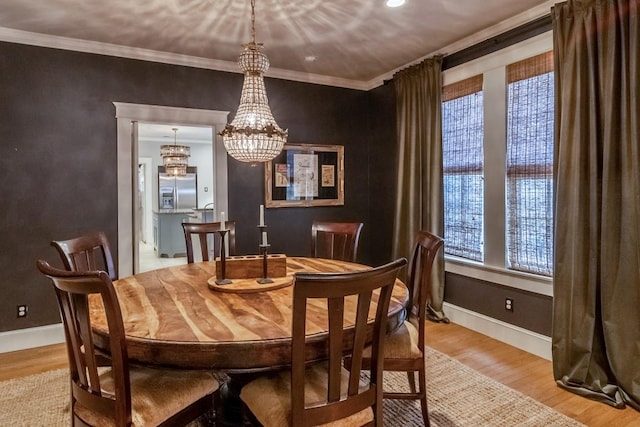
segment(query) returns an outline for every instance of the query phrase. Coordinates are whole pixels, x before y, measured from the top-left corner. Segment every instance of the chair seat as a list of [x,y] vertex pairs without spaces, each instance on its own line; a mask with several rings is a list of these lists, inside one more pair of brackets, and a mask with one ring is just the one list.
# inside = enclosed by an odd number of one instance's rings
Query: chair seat
[[[251,382],[242,388],[240,397],[256,418],[266,427],[291,425],[291,371],[283,371],[273,375],[261,377]],[[326,404],[326,386],[328,382],[326,364],[318,363],[306,369],[305,376],[305,406],[314,406],[320,404]],[[373,412],[370,407],[346,418],[322,426],[362,426],[374,420]],[[341,381],[341,391],[345,396],[348,385],[349,373],[343,367]],[[361,388],[368,387],[365,383],[361,383]]]
[[[218,387],[218,383],[210,372],[201,371],[172,370],[130,366],[130,375],[132,410],[132,426],[154,426],[160,424],[176,413],[205,396],[214,392]],[[114,420],[100,413],[87,409],[77,402],[75,411],[84,421],[93,426],[114,426]],[[108,371],[100,375],[100,383],[103,390],[108,393],[114,393],[114,382],[110,369]]]
[[[399,328],[392,333],[385,336],[384,353],[384,359],[418,359],[422,357],[421,346],[418,345],[418,330],[414,324],[406,320]],[[362,354],[364,358],[371,358],[371,347],[367,347]]]

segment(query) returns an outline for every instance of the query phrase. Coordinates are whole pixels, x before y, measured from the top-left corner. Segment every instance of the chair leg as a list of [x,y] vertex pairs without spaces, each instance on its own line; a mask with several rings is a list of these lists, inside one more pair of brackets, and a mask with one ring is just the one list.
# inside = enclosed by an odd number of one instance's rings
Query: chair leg
[[[428,411],[427,397],[426,382],[426,374],[425,369],[421,369],[418,373],[418,378],[421,395],[420,400],[423,419],[426,427],[430,426],[430,423]],[[411,373],[412,378],[414,373]]]
[[410,388],[411,393],[415,394],[416,392],[415,375],[414,371],[407,371],[407,375],[408,381]]

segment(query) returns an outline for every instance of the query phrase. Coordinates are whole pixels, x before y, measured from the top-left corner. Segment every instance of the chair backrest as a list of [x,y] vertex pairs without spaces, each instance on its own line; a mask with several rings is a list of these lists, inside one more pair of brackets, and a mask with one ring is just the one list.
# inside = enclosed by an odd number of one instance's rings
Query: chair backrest
[[[210,222],[206,223],[182,223],[185,239],[188,263],[194,263],[193,234],[198,235],[201,251],[203,261],[209,261],[209,254],[213,252],[213,260],[220,253],[221,243],[220,233],[216,233],[220,230],[221,222]],[[228,255],[235,255],[235,244],[236,232],[235,221],[225,221],[225,227],[228,231],[225,235],[225,240],[228,244],[229,251]],[[212,244],[210,248],[209,240]]]
[[[386,321],[391,295],[399,269],[408,262],[404,257],[379,267],[361,271],[344,273],[294,273],[292,335],[292,365],[291,396],[293,425],[301,425],[301,420],[312,419],[317,425],[348,417],[372,406],[377,426],[382,424],[382,398],[383,338],[386,332]],[[305,407],[305,338],[308,307],[310,323],[319,307],[313,303],[313,299],[325,299],[328,319],[329,338],[328,343],[328,377],[326,405]],[[361,387],[362,354],[369,338],[371,339],[372,351],[371,368],[368,387]],[[368,335],[368,317],[373,301],[377,302],[373,335]],[[344,329],[345,313],[356,313],[354,318],[347,319],[355,325],[346,335]],[[352,358],[351,371],[346,371],[342,366],[342,359],[345,354],[350,354]],[[348,374],[348,387],[341,389],[341,379]]]
[[[81,272],[60,270],[50,266],[46,261],[38,260],[37,268],[53,282],[64,327],[69,360],[71,379],[71,404],[72,414],[76,414],[75,407],[78,402],[84,407],[104,414],[116,420],[116,425],[131,425],[131,397],[128,360],[123,323],[120,308],[112,282],[107,273],[103,271],[85,271]],[[92,332],[92,327],[88,304],[88,298],[92,293],[99,296],[104,307],[109,335],[110,358],[105,358],[95,350]],[[106,361],[110,363],[114,387],[114,395],[103,393],[101,389],[98,367],[105,366]]]
[[409,268],[408,278],[410,297],[410,306],[411,310],[409,317],[413,317],[418,322],[419,338],[418,343],[424,343],[424,326],[426,318],[426,305],[430,289],[432,285],[433,267],[438,251],[444,246],[444,240],[440,237],[427,231],[422,230],[418,232]]
[[354,262],[356,262],[360,235],[364,223],[354,222],[332,222],[314,221],[312,225],[312,257],[324,258]]
[[104,232],[92,232],[67,240],[52,241],[51,245],[55,247],[62,259],[65,268],[70,271],[96,271],[101,270],[107,272],[112,280],[116,280],[117,277],[111,252],[109,242]]

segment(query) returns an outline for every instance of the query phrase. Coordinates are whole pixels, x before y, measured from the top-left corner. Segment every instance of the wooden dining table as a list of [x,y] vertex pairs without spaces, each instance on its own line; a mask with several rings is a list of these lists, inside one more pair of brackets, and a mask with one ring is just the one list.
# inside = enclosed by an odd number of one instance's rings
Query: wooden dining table
[[[291,331],[293,292],[292,280],[294,272],[349,272],[370,268],[361,264],[318,258],[286,257],[286,272],[285,284],[273,289],[268,285],[256,284],[250,291],[235,292],[232,284],[223,289],[212,285],[216,271],[215,262],[202,262],[169,267],[124,277],[114,282],[123,317],[128,355],[135,362],[166,367],[215,369],[230,373],[249,373],[283,368],[291,364]],[[328,327],[321,305],[327,302],[318,301],[318,310],[311,309],[314,317],[307,319],[308,360],[326,359]],[[394,330],[405,320],[408,289],[397,279],[388,312],[388,330]],[[90,313],[94,326],[95,346],[108,350],[108,333],[102,305],[95,299],[90,299]],[[355,304],[346,304],[345,334],[348,338],[355,312]],[[374,303],[369,315],[372,327],[375,313]]]

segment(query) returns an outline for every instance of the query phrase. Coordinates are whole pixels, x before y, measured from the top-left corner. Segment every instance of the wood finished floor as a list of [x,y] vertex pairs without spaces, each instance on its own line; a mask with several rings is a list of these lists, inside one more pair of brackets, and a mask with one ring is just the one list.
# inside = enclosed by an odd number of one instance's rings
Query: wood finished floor
[[[589,400],[568,392],[556,386],[553,379],[551,362],[457,325],[452,324],[446,325],[427,322],[427,344],[468,366],[572,418],[592,427],[623,427],[640,426],[640,413],[630,408],[619,410],[597,402]],[[63,344],[0,354],[0,380],[4,380],[42,372],[67,366],[66,350]]]
[[554,382],[551,362],[486,336],[454,324],[437,324],[427,321],[426,341],[429,346],[444,353],[479,372],[548,406],[580,422],[592,427],[623,427],[640,426],[640,413],[629,407],[623,410],[616,409],[604,404],[587,399],[561,389]]

